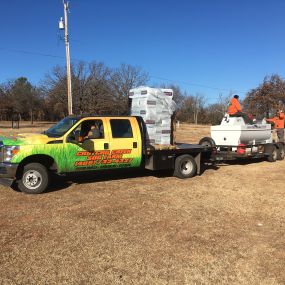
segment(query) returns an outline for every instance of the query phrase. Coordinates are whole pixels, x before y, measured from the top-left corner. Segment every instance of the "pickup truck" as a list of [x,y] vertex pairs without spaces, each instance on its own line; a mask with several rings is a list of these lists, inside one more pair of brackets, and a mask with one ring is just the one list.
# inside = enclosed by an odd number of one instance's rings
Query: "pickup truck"
[[75,172],[117,169],[142,168],[152,170],[172,170],[175,177],[188,178],[200,173],[201,162],[211,157],[213,148],[208,146],[185,144],[178,144],[165,146],[161,145],[155,146],[148,143],[145,123],[141,117],[131,116],[110,117],[104,116],[68,116],[41,134],[20,134],[14,137],[0,137],[0,183],[10,187],[14,183],[23,193],[38,194],[47,191],[52,173],[63,174]]

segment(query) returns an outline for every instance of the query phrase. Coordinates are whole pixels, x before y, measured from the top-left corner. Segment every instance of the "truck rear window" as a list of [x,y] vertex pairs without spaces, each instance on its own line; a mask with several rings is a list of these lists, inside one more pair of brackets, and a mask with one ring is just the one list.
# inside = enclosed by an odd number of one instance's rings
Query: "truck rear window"
[[112,134],[113,139],[114,138],[132,138],[133,136],[132,128],[129,120],[127,119],[111,119],[110,122]]

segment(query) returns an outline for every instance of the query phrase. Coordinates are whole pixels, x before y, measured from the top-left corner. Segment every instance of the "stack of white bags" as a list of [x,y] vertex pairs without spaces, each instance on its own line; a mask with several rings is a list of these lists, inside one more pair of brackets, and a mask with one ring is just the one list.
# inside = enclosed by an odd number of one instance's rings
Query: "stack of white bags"
[[173,89],[162,89],[146,87],[142,86],[142,87],[135,88],[130,90],[129,97],[131,100],[131,116],[141,116],[146,124],[147,130],[147,137],[148,143],[155,144],[169,145],[171,142],[171,117],[176,108],[176,104],[173,100]]

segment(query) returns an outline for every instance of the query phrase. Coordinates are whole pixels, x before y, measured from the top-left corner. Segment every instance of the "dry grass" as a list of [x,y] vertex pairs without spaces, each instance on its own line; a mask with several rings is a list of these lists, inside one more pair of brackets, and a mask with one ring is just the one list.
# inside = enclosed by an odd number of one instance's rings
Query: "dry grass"
[[[16,192],[0,185],[0,243],[1,247],[0,264],[0,284],[267,284],[285,284],[285,278],[285,226],[285,201],[284,197],[285,181],[284,171],[285,161],[273,163],[262,161],[225,164],[216,169],[210,167],[200,176],[185,181],[148,172],[143,173],[113,174],[103,178],[101,174],[71,176],[67,178],[58,178],[53,183],[53,191],[46,194],[34,196]],[[209,133],[209,127],[182,125],[177,134],[177,141],[195,142]]]
[[12,122],[10,121],[0,121],[0,135],[2,134],[7,135],[21,133],[25,133],[36,132],[40,133],[49,128],[52,124],[51,122],[34,122],[32,125],[31,122],[25,121],[21,121],[19,125],[19,129],[12,129]]

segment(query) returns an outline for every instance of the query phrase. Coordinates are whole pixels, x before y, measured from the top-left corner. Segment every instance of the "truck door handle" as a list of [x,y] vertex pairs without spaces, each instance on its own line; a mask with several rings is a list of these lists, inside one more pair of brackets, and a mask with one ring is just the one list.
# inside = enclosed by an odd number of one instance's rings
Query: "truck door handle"
[[108,143],[104,143],[104,149],[109,149],[109,144]]
[[133,148],[137,148],[137,142],[133,142]]

